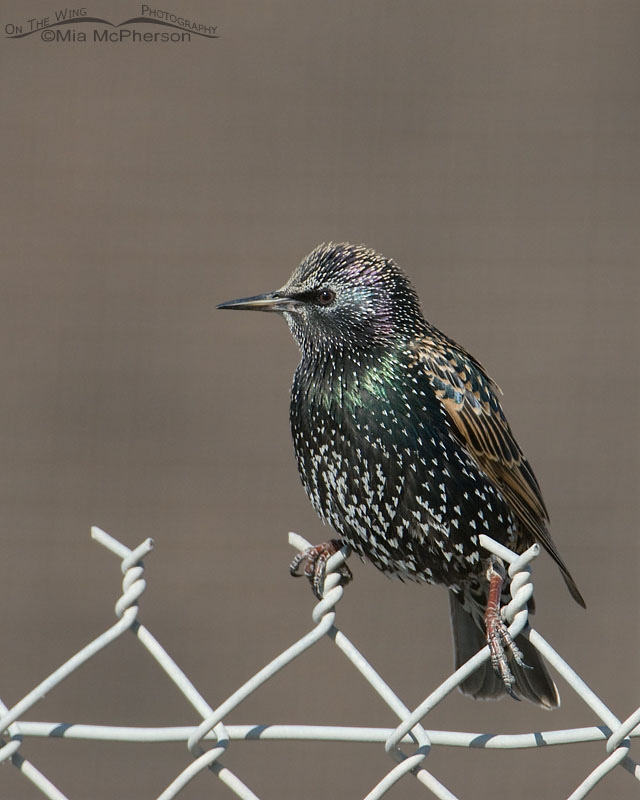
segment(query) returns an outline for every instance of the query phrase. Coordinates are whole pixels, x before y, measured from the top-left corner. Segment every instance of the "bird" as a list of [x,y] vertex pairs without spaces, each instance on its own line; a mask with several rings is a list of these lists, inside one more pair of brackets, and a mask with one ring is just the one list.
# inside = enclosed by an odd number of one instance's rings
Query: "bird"
[[[384,573],[406,580],[443,585],[448,589],[456,669],[488,644],[491,657],[460,684],[460,691],[477,699],[497,699],[506,695],[552,709],[561,703],[557,689],[541,657],[523,631],[513,641],[499,610],[508,600],[509,577],[501,560],[482,549],[478,537],[484,533],[519,554],[538,542],[555,561],[574,600],[584,608],[585,602],[549,534],[549,517],[537,479],[514,436],[498,399],[501,392],[479,361],[425,318],[417,293],[405,272],[392,260],[365,246],[331,242],[315,247],[278,291],[221,303],[219,309],[276,312],[284,317],[301,353],[291,389],[290,422],[297,465],[304,488],[316,512],[338,535],[301,553],[291,564],[291,574],[307,576],[317,597],[321,599],[326,561],[345,544]],[[353,577],[346,565],[340,569],[344,583]]]

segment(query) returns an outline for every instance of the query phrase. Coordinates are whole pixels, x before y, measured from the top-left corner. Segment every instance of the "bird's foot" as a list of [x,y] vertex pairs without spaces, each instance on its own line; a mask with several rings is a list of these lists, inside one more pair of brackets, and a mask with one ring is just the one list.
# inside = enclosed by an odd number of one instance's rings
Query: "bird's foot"
[[[310,582],[314,594],[320,601],[323,597],[324,582],[326,574],[326,566],[328,559],[343,547],[342,539],[332,539],[318,545],[310,547],[301,552],[294,558],[289,567],[290,573],[293,577],[300,577],[304,575]],[[338,571],[344,585],[353,579],[352,573],[347,565],[343,564]],[[298,571],[302,568],[302,572]]]
[[506,576],[506,572],[502,563],[499,559],[493,557],[486,574],[489,581],[489,596],[484,617],[486,633],[486,640],[490,650],[492,667],[501,678],[509,695],[517,699],[512,688],[515,683],[515,679],[509,664],[508,656],[510,655],[514,662],[525,669],[529,666],[524,662],[522,653],[513,639],[500,613],[500,602],[502,587]]

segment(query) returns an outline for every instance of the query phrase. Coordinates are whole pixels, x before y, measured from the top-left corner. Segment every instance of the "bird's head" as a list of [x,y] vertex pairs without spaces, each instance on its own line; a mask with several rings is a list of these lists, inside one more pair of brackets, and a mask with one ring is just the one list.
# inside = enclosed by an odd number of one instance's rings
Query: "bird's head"
[[424,323],[418,297],[409,280],[394,262],[363,246],[329,243],[316,248],[305,258],[283,287],[271,293],[227,302],[217,307],[224,309],[275,311],[283,314],[303,354],[313,355],[322,352],[363,350],[383,346],[404,335],[414,334]]

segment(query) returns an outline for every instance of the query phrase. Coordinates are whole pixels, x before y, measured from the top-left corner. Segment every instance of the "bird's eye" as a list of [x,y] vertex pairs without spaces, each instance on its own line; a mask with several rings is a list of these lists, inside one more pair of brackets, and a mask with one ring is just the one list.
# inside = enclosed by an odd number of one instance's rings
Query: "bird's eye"
[[335,299],[336,295],[332,290],[328,289],[323,289],[318,291],[316,301],[319,305],[323,306],[327,306],[331,304]]

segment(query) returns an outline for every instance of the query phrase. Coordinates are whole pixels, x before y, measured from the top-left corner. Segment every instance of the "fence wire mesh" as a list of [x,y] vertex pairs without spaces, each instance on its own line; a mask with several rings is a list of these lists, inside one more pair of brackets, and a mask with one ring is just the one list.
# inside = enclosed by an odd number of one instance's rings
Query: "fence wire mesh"
[[[622,722],[541,635],[528,624],[527,602],[533,593],[530,564],[540,551],[536,544],[519,556],[486,536],[480,536],[482,546],[509,565],[512,601],[502,610],[513,638],[523,630],[533,645],[593,712],[596,723],[590,727],[511,734],[494,734],[425,729],[424,718],[490,655],[487,646],[427,695],[419,705],[411,710],[336,624],[336,608],[343,594],[339,569],[350,553],[346,547],[328,560],[324,596],[312,610],[313,627],[216,706],[210,706],[177,663],[139,619],[139,600],[145,589],[143,558],[153,550],[151,538],[131,550],[101,529],[93,527],[91,537],[121,560],[122,592],[115,605],[116,622],[59,667],[10,708],[0,702],[0,762],[10,762],[49,799],[72,800],[22,753],[24,738],[34,737],[129,742],[182,742],[188,749],[186,766],[158,796],[157,800],[175,799],[192,779],[206,769],[228,788],[230,794],[247,800],[260,800],[260,795],[222,762],[232,742],[282,740],[356,742],[382,745],[392,764],[385,776],[367,793],[364,800],[377,800],[401,780],[414,779],[439,800],[459,800],[427,767],[428,758],[434,747],[478,748],[507,750],[599,741],[603,742],[603,756],[567,799],[581,799],[618,766],[640,781],[640,765],[630,757],[631,738],[640,736],[640,706]],[[82,665],[126,632],[131,631],[193,708],[202,722],[190,727],[127,727],[24,721],[19,718]],[[328,637],[375,691],[398,720],[396,727],[362,727],[264,724],[233,725],[226,722],[235,708],[277,673],[323,638]],[[310,545],[303,537],[291,532],[289,542],[300,551]]]

